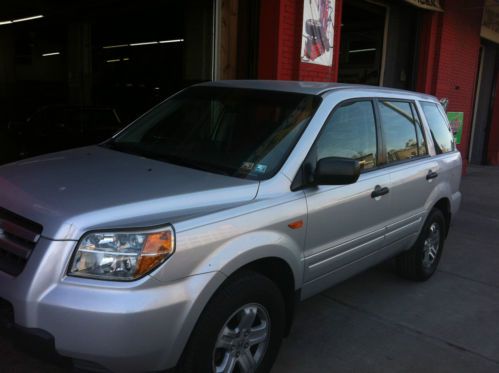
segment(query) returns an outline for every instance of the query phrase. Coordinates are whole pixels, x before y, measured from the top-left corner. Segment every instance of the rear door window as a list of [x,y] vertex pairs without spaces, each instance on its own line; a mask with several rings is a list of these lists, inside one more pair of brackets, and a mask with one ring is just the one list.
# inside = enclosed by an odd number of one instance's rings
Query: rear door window
[[435,103],[429,102],[420,102],[424,114],[428,123],[435,148],[437,154],[441,154],[453,151],[455,150],[455,145],[453,135],[446,119]]
[[425,149],[427,148],[421,146],[423,138],[421,133],[418,137],[418,130],[419,124],[414,115],[410,102],[383,99],[378,101],[379,110],[384,144],[386,151],[386,163],[392,163],[412,159],[426,154]]

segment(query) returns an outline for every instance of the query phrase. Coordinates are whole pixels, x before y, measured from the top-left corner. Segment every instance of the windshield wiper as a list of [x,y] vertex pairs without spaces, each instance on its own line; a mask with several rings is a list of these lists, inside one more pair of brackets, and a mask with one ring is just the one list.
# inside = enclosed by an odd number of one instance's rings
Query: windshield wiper
[[195,169],[212,173],[221,174],[227,176],[231,176],[230,173],[218,167],[204,163],[200,163],[171,155],[157,155],[157,159],[170,163]]
[[169,154],[160,154],[143,148],[139,146],[135,146],[130,143],[121,143],[111,140],[100,145],[102,146],[114,150],[148,158],[174,164],[207,172],[231,176],[231,173],[219,167],[182,158]]
[[204,164],[192,163],[189,162],[189,166],[193,168],[208,172],[220,174],[227,176],[231,176],[230,173],[219,168],[213,166],[209,166]]

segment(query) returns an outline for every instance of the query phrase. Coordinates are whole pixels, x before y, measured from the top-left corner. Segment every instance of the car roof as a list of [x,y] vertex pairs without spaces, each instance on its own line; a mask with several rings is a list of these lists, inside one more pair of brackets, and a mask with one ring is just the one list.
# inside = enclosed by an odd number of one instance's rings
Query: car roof
[[252,89],[278,91],[317,95],[321,95],[327,92],[338,90],[355,90],[365,92],[374,92],[378,95],[384,93],[392,95],[409,96],[423,100],[438,101],[434,96],[405,90],[397,89],[375,86],[339,83],[319,82],[297,81],[271,80],[220,80],[216,81],[208,82],[197,84],[201,86],[226,87]]

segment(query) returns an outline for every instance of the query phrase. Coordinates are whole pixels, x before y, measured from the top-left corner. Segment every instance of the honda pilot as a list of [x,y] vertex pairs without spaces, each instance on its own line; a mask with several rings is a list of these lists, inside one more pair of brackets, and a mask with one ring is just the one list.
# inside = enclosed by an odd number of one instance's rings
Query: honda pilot
[[318,83],[266,81],[219,81],[192,86],[167,99],[104,143],[35,157],[0,167],[0,321],[12,333],[37,339],[89,371],[146,372],[171,369],[178,372],[269,372],[292,323],[295,304],[391,257],[400,275],[420,282],[431,277],[438,265],[450,224],[460,205],[461,161],[444,111],[436,98],[424,94],[374,87]]

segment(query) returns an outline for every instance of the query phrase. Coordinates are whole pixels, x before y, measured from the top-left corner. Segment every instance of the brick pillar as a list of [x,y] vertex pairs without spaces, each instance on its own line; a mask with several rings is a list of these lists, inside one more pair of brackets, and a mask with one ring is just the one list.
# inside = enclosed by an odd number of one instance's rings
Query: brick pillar
[[419,41],[418,61],[417,74],[416,91],[434,95],[435,93],[438,68],[438,62],[441,33],[441,23],[443,14],[439,12],[426,11],[422,14],[421,18]]
[[466,168],[469,148],[478,69],[480,45],[481,45],[480,32],[484,0],[470,0],[454,1],[448,0],[443,3],[444,12],[439,14],[435,13],[427,13],[423,17],[423,25],[420,36],[421,41],[418,73],[417,90],[432,94],[440,98],[449,98],[448,112],[464,112],[464,123],[462,140],[458,148],[462,152],[464,168]]

